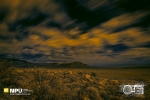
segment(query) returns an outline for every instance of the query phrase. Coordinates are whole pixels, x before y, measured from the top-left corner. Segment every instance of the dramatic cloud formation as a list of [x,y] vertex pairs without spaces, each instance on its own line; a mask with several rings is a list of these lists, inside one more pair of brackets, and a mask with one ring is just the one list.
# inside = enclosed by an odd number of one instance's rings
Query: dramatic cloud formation
[[27,60],[33,62],[63,62],[80,61],[87,64],[100,66],[105,65],[113,65],[136,64],[145,64],[149,63],[150,59],[150,23],[148,22],[150,19],[150,8],[148,0],[137,1],[131,0],[116,0],[112,1],[106,0],[99,1],[99,0],[46,0],[43,1],[39,0],[1,0],[0,3],[0,57],[16,58],[21,59]]

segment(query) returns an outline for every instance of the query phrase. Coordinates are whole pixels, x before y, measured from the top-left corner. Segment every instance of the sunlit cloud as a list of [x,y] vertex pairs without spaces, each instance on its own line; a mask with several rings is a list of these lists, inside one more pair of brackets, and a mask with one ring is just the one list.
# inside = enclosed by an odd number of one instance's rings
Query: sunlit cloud
[[125,30],[119,33],[118,34],[120,38],[120,42],[121,41],[127,45],[132,47],[136,47],[146,43],[149,42],[150,42],[150,37],[149,39],[150,35],[150,34],[146,34],[148,33],[144,31],[141,30],[143,29],[137,28],[131,28],[126,30]]
[[119,16],[113,18],[106,22],[101,25],[101,27],[103,27],[107,30],[111,32],[112,30],[112,32],[117,30],[117,29],[129,27],[136,23],[141,19],[147,15],[149,13],[147,12],[148,13],[144,12],[135,12],[133,13],[129,13],[123,14]]
[[0,3],[0,57],[15,57],[17,58],[35,62],[61,62],[80,61],[92,65],[123,64],[136,63],[137,59],[142,59],[143,63],[148,63],[149,57],[150,59],[149,53],[150,41],[149,26],[148,22],[150,14],[146,5],[144,8],[138,8],[134,6],[129,9],[125,7],[117,0],[111,2],[107,0],[101,1],[96,0],[82,1],[76,0],[68,1],[57,0],[59,1],[51,0],[45,0],[41,2],[41,0],[30,0],[25,1],[19,0],[14,0],[13,2],[10,0],[2,0]]

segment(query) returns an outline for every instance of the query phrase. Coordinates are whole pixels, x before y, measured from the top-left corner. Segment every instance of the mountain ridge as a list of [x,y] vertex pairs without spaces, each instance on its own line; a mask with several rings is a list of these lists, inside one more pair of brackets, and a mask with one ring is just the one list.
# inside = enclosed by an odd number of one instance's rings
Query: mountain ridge
[[36,67],[40,67],[55,68],[91,68],[93,67],[86,64],[81,63],[83,62],[76,61],[68,63],[60,63],[62,64],[54,63],[32,63],[27,61],[14,58],[0,58],[0,62],[4,62],[12,64],[11,65],[11,66],[19,68],[25,68]]

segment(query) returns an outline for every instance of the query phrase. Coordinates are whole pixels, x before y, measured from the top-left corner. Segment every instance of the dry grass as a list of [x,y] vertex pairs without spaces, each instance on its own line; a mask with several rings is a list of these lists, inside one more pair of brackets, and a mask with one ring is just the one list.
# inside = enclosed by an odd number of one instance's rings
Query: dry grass
[[[8,68],[0,75],[1,80],[0,81],[1,85],[0,86],[1,90],[5,87],[18,87],[25,88],[33,90],[33,94],[29,96],[11,96],[7,94],[5,94],[1,92],[0,99],[3,100],[149,100],[150,98],[150,78],[147,76],[150,76],[150,72],[149,74],[150,69],[91,69],[56,69],[36,68],[22,69],[18,69]],[[138,82],[143,82],[146,84],[144,93],[145,92],[144,96],[134,96],[126,95],[120,92],[120,87],[118,87],[122,84],[135,83]]]

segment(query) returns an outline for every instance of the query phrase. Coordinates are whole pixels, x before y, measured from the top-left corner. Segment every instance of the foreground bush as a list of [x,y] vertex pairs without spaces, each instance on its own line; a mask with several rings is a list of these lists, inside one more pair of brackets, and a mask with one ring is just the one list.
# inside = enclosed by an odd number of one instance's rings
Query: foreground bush
[[[52,71],[48,69],[44,68],[35,68],[25,69],[22,71],[17,71],[10,67],[11,68],[8,68],[5,74],[1,75],[1,83],[4,86],[0,88],[7,87],[24,88],[28,89],[33,90],[33,94],[32,92],[30,96],[11,96],[7,94],[0,95],[0,99],[5,100],[131,100],[146,99],[149,97],[130,97],[121,93],[119,88],[120,82],[119,80],[113,80],[100,78],[97,74],[98,73],[93,72],[75,71],[69,71],[71,70],[65,71]],[[149,91],[149,89],[146,90]]]

